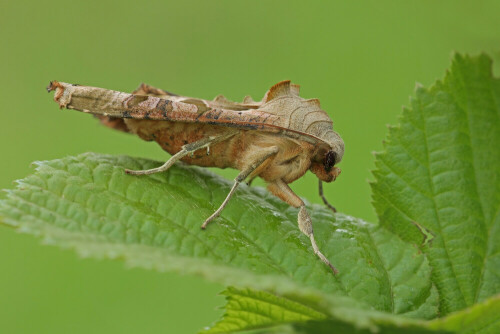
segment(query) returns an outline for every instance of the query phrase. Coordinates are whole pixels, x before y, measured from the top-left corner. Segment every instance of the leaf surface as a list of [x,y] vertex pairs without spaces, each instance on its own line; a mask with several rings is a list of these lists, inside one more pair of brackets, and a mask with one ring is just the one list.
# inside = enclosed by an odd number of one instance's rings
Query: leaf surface
[[429,328],[440,330],[446,330],[463,334],[495,334],[500,332],[500,295],[497,295],[467,309],[451,314],[447,317],[433,320],[429,324]]
[[7,197],[0,205],[0,215],[5,223],[18,227],[20,231],[42,236],[45,242],[75,249],[82,255],[103,258],[122,258],[130,265],[199,275],[223,284],[272,290],[278,292],[319,298],[328,304],[327,308],[330,315],[354,322],[361,326],[370,326],[374,319],[381,315],[373,311],[383,311],[415,317],[433,318],[437,311],[437,292],[430,281],[430,269],[425,258],[416,247],[406,243],[390,232],[352,217],[340,214],[333,216],[328,210],[318,206],[309,206],[318,244],[326,255],[341,271],[337,277],[314,255],[307,237],[301,234],[297,226],[297,211],[262,189],[242,186],[221,216],[204,231],[199,226],[223,201],[232,183],[200,168],[176,165],[166,173],[139,177],[124,174],[124,168],[148,169],[160,163],[147,160],[92,154],[38,163],[34,174],[18,182],[17,189],[8,191]]
[[500,163],[500,80],[492,77],[490,60],[487,56],[471,57],[456,55],[450,70],[443,81],[439,81],[429,89],[419,87],[409,109],[404,110],[399,126],[391,128],[385,144],[385,152],[376,156],[375,182],[372,186],[374,203],[381,225],[420,247],[428,257],[432,268],[433,280],[439,291],[441,316],[465,308],[500,292],[500,175],[498,167]]
[[[306,333],[317,334],[337,332],[342,333],[372,333],[371,328],[358,328],[352,323],[330,318],[321,309],[320,304],[313,304],[305,302],[301,304],[282,296],[278,296],[270,293],[248,289],[241,289],[229,288],[222,294],[226,295],[227,302],[225,306],[226,312],[221,320],[211,328],[201,332],[205,334],[214,333],[232,333],[236,332],[253,333]],[[449,333],[472,334],[495,334],[500,332],[500,294],[469,308],[432,321],[380,322],[378,328],[383,333]]]
[[327,314],[290,299],[277,296],[267,292],[248,289],[243,289],[229,288],[222,293],[226,295],[227,303],[225,306],[226,312],[221,320],[214,326],[203,332],[208,334],[233,332],[255,328],[267,327],[271,327],[277,324],[295,322],[303,322],[311,320],[319,320],[327,318]]
[[345,321],[345,319],[331,319],[327,313],[321,310],[321,303],[316,304],[302,300],[300,304],[289,298],[272,294],[267,292],[244,289],[229,288],[222,294],[226,295],[227,302],[225,306],[226,312],[220,321],[212,327],[205,330],[201,334],[224,333],[312,333],[316,334],[327,333],[372,333],[377,330],[383,333],[446,333],[445,326],[436,326],[432,330],[426,321],[412,321],[400,319],[404,321],[385,321],[378,319],[377,327],[367,328],[358,328],[355,323]]

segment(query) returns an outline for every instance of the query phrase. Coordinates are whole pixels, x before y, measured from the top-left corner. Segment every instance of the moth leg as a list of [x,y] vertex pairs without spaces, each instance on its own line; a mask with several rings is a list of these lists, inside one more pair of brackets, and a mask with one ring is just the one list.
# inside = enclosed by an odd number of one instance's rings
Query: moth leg
[[214,219],[218,217],[233,195],[240,183],[246,179],[250,174],[260,166],[269,158],[274,155],[278,152],[279,148],[274,146],[261,150],[258,155],[254,158],[253,162],[248,165],[245,169],[238,174],[230,191],[223,202],[217,210],[208,218],[207,218],[200,228],[204,229]]
[[324,195],[323,190],[322,182],[323,181],[319,180],[319,194],[325,205],[336,214],[337,210],[334,206],[330,204]]
[[252,183],[262,171],[266,169],[271,161],[270,159],[269,159],[265,161],[252,172],[251,173],[248,177],[249,179],[247,183],[248,186],[251,186]]
[[156,168],[145,170],[135,170],[125,169],[125,173],[133,175],[148,175],[156,173],[163,172],[167,170],[177,161],[181,159],[185,156],[194,152],[202,148],[209,147],[209,146],[227,139],[235,135],[237,132],[233,132],[218,136],[211,136],[189,144],[184,145],[180,151],[175,154],[165,163],[161,166]]
[[323,262],[330,267],[334,274],[338,274],[338,271],[323,254],[322,254],[317,245],[314,236],[312,222],[310,217],[307,211],[304,203],[291,189],[283,180],[278,180],[273,182],[268,185],[268,189],[275,195],[292,206],[299,208],[298,219],[299,230],[307,236],[308,236],[311,242],[314,252],[321,260]]
[[253,178],[252,176],[248,182],[247,181],[247,186],[251,186],[251,185],[256,177],[257,176],[253,176]]

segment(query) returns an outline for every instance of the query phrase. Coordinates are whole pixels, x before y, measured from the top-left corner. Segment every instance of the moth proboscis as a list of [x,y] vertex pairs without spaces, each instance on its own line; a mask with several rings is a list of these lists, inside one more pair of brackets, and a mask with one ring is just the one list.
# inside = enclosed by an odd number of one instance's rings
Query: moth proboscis
[[309,170],[319,178],[319,193],[326,205],[335,212],[335,208],[329,204],[323,193],[322,182],[333,182],[340,173],[340,169],[334,166],[341,161],[344,151],[344,144],[341,138],[333,129],[333,124],[326,112],[322,110],[318,99],[304,99],[299,96],[299,86],[287,81],[279,82],[268,90],[261,101],[257,102],[246,96],[241,103],[230,101],[221,95],[210,101],[177,95],[142,83],[132,94],[99,88],[52,81],[47,88],[49,92],[55,90],[54,99],[60,106],[93,114],[106,126],[119,130],[135,134],[147,141],[155,141],[172,156],[164,165],[148,170],[126,170],[127,174],[142,175],[164,172],[178,160],[191,164],[205,167],[234,168],[240,171],[229,193],[221,205],[202,225],[203,229],[219,215],[235,192],[239,184],[248,179],[250,183],[257,176],[265,180],[269,191],[293,207],[299,208],[298,217],[299,229],[309,238],[315,254],[336,274],[337,270],[319,250],[314,237],[312,222],[302,199],[293,192],[288,184],[300,178]]

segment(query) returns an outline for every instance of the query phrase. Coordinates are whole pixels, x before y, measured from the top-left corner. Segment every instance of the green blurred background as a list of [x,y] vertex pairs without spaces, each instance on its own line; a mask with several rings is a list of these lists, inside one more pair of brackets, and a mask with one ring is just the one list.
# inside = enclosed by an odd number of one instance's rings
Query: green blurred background
[[[13,188],[13,181],[31,173],[31,161],[57,158],[89,151],[137,156],[164,160],[169,157],[154,144],[100,126],[95,119],[84,114],[59,109],[43,88],[53,79],[126,91],[133,90],[141,81],[184,95],[207,98],[223,93],[230,99],[239,100],[248,93],[258,100],[272,84],[284,79],[291,79],[302,86],[302,97],[321,99],[323,108],[333,117],[335,127],[346,143],[346,154],[340,166],[343,170],[341,177],[326,188],[327,197],[342,211],[375,222],[368,183],[373,165],[372,151],[381,149],[387,123],[396,123],[402,105],[407,104],[416,82],[426,85],[443,76],[453,50],[475,54],[484,50],[498,60],[500,48],[500,1],[251,1],[162,1],[154,2],[94,1],[76,2],[54,1],[4,1],[0,2],[1,74],[0,141],[1,161],[0,188]],[[0,227],[0,332],[5,333],[193,333],[217,319],[223,312],[216,307],[223,304],[223,298],[217,295],[223,286],[196,278],[125,268],[120,262],[83,260],[71,252],[40,245],[37,239]],[[314,176],[310,174],[292,185],[296,191],[311,202],[319,202]],[[232,178],[235,171],[217,171]]]

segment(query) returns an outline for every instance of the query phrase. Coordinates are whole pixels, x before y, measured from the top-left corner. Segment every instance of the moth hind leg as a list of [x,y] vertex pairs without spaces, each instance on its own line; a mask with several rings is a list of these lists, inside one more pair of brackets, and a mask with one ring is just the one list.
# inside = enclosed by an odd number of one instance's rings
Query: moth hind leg
[[232,132],[223,135],[207,137],[193,143],[188,144],[184,145],[180,151],[175,154],[166,162],[161,166],[156,168],[145,170],[135,170],[125,169],[125,173],[133,175],[148,175],[163,172],[167,170],[176,162],[181,159],[185,156],[202,148],[208,147],[214,144],[225,140],[235,135],[237,132]]

